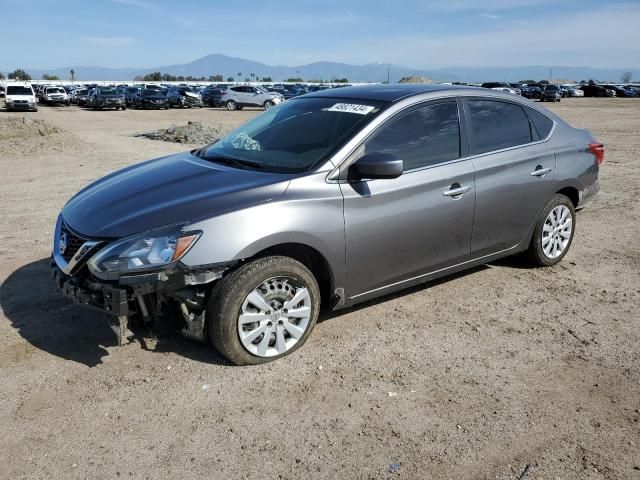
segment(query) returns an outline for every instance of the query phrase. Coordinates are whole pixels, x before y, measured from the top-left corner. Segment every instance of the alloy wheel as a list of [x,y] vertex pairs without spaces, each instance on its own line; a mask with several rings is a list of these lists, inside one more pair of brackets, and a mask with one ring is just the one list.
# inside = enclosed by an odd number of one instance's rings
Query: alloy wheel
[[572,215],[570,209],[564,205],[559,205],[551,210],[545,221],[542,231],[542,249],[546,258],[554,259],[563,254],[567,247],[571,239],[573,224]]
[[288,277],[274,277],[263,282],[252,290],[243,301],[237,323],[239,337],[244,348],[250,353],[259,357],[271,357],[283,354],[292,348],[305,333],[310,323],[312,302],[309,290],[298,280]]

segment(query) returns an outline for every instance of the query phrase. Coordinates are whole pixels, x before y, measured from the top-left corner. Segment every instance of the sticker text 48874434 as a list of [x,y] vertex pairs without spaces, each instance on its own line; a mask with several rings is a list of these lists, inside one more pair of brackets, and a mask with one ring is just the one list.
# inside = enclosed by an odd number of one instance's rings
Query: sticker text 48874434
[[357,104],[337,103],[327,109],[327,111],[338,112],[359,114],[362,115],[366,115],[376,108],[374,106]]

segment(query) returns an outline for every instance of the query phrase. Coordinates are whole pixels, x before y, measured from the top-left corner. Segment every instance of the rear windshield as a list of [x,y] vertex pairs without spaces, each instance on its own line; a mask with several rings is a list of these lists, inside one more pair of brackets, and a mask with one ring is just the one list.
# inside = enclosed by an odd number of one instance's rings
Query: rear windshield
[[112,94],[114,95],[118,93],[114,88],[99,88],[98,91],[98,93],[104,95],[108,94]]
[[226,163],[235,160],[235,165],[239,164],[262,171],[289,173],[307,171],[327,158],[364,126],[370,122],[383,108],[384,103],[371,101],[333,98],[301,98],[288,101],[268,110],[234,130],[214,144],[201,150],[199,156],[213,161],[217,160]]
[[19,86],[8,86],[7,89],[7,95],[33,95],[33,93],[31,87]]
[[151,89],[147,89],[143,91],[143,96],[162,96],[164,95],[162,91]]

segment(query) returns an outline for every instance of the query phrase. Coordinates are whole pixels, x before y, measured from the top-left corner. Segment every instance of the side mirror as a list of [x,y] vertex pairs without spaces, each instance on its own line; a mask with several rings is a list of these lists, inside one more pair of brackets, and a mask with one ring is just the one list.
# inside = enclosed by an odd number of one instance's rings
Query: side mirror
[[403,161],[392,154],[373,152],[363,156],[348,168],[348,180],[381,179],[391,179],[398,178],[403,172]]

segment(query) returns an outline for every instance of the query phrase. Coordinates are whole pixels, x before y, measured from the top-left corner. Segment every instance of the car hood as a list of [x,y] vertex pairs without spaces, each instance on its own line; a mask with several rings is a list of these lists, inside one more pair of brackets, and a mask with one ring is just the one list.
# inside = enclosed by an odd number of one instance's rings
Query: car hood
[[119,238],[171,225],[186,223],[250,205],[269,201],[283,194],[292,176],[280,174],[239,169],[206,161],[186,152],[131,166],[104,177],[80,191],[66,204],[62,211],[63,220],[71,229],[84,236],[94,238]]

